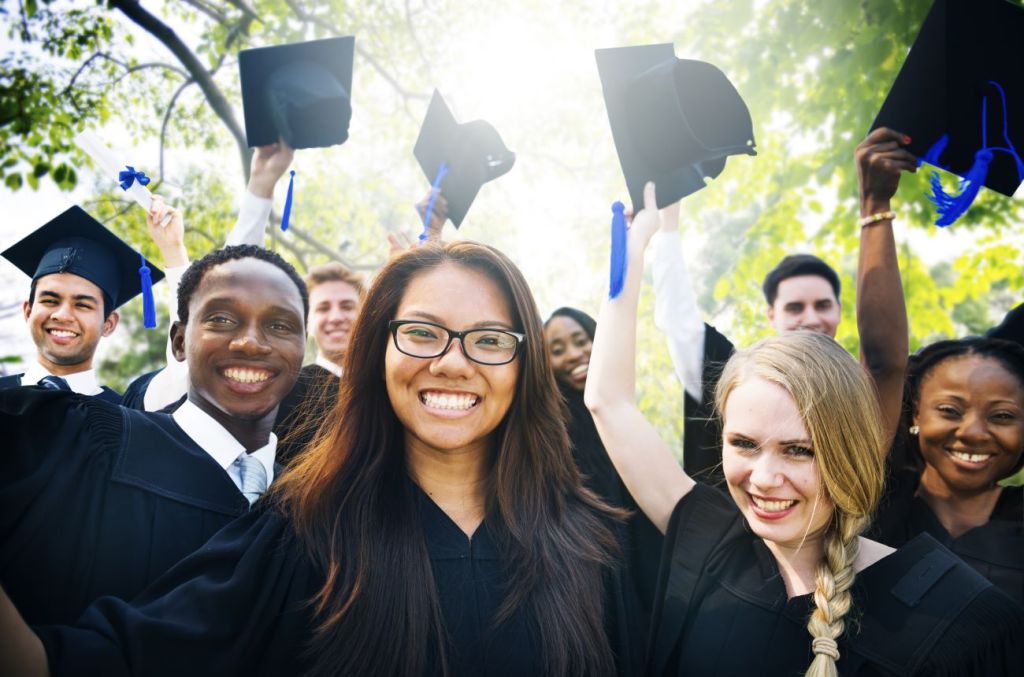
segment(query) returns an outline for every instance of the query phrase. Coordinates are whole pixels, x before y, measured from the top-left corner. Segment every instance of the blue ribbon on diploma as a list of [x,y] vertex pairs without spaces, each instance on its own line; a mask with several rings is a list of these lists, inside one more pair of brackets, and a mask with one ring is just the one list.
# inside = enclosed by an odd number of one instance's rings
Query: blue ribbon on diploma
[[128,190],[136,180],[140,185],[145,186],[149,184],[151,179],[145,175],[143,171],[137,171],[133,166],[126,166],[126,170],[120,170],[118,177],[122,190]]

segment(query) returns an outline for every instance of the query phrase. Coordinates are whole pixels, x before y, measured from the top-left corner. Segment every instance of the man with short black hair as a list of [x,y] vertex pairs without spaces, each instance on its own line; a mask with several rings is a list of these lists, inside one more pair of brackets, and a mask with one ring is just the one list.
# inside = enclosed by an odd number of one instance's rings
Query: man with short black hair
[[[119,321],[118,307],[144,291],[140,275],[140,255],[82,209],[74,205],[3,252],[3,256],[32,278],[28,298],[23,304],[23,313],[37,351],[36,360],[25,373],[0,378],[0,388],[41,384],[50,388],[70,390],[114,402],[120,402],[121,395],[97,382],[93,361],[100,339],[112,334]],[[161,280],[164,273],[146,261],[152,283]]]

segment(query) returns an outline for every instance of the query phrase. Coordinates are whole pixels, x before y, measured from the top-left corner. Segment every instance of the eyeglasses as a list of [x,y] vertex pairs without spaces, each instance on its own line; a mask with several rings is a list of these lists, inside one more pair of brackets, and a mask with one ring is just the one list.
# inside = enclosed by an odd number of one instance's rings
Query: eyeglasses
[[498,329],[475,329],[464,331],[455,331],[434,323],[409,320],[392,320],[388,326],[393,338],[395,346],[399,351],[409,356],[426,359],[439,357],[447,352],[453,340],[458,339],[464,355],[471,361],[486,365],[500,365],[509,363],[515,358],[520,346],[525,339],[525,334]]

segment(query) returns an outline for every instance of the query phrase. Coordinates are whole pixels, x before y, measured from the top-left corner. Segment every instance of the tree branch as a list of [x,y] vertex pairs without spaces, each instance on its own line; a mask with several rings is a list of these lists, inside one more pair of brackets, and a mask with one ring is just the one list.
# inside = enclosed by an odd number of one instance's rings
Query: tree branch
[[[378,60],[361,47],[358,40],[355,46],[355,52],[369,63],[386,82],[404,99],[428,100],[430,96],[426,94],[414,92],[407,90],[380,64]],[[313,24],[334,35],[344,35],[345,31],[310,13],[301,6],[297,0],[285,0],[285,2],[300,20]]]
[[164,175],[164,152],[167,127],[173,110],[179,97],[187,87],[194,83],[194,80],[188,79],[174,93],[169,102],[163,117],[159,139],[159,175],[162,179]]
[[251,152],[247,144],[244,132],[235,117],[232,107],[215,83],[210,75],[190,49],[170,27],[141,6],[138,0],[110,0],[111,5],[122,11],[128,18],[152,35],[172,52],[201,90],[217,116],[223,123],[234,138],[238,149],[244,177],[248,181]]
[[227,17],[218,9],[209,5],[201,0],[182,0],[187,4],[192,7],[221,24],[227,23]]

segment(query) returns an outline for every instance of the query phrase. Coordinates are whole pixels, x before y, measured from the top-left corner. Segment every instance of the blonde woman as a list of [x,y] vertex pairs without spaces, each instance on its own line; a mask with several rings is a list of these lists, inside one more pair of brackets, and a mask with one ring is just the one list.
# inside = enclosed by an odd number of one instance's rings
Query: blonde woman
[[634,401],[636,312],[646,244],[658,225],[653,185],[647,185],[644,208],[631,223],[627,280],[622,294],[602,309],[592,353],[585,397],[607,451],[641,509],[666,535],[648,658],[650,674],[879,675],[1024,674],[1024,611],[926,534],[896,550],[861,537],[882,494],[886,440],[874,385],[857,362],[830,338],[805,331],[765,340],[729,360],[715,394],[723,426],[723,468],[729,495],[697,483],[685,474]]

